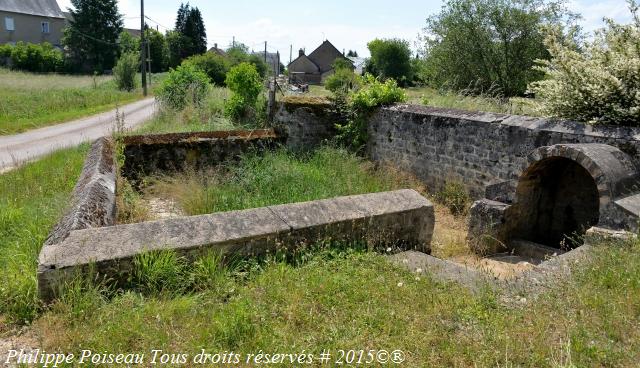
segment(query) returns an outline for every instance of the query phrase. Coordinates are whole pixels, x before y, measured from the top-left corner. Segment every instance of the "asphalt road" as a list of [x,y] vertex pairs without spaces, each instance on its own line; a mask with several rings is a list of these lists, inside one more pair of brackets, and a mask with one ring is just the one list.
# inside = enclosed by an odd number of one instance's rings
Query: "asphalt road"
[[[107,112],[68,122],[38,129],[15,135],[7,136],[0,136],[0,173],[8,171],[25,163],[60,149],[78,145],[112,133],[116,124],[116,109]],[[124,114],[125,128],[132,128],[150,119],[156,111],[156,105],[152,97],[119,107],[120,114]]]

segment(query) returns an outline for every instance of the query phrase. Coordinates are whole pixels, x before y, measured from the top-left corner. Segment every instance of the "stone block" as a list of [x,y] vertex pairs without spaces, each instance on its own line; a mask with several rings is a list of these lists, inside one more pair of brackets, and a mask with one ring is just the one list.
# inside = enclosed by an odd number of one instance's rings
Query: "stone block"
[[470,247],[474,252],[482,256],[506,251],[510,233],[510,227],[507,218],[507,211],[511,206],[507,204],[486,199],[482,199],[474,202],[469,212],[469,223],[467,240]]

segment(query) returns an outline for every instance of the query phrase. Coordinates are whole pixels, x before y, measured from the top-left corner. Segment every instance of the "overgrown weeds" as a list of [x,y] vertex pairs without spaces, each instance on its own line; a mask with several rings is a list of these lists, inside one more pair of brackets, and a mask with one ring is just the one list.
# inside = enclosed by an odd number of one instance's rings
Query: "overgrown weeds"
[[447,181],[442,190],[438,191],[435,196],[435,199],[447,207],[454,216],[466,215],[472,202],[470,195],[466,187],[460,181]]

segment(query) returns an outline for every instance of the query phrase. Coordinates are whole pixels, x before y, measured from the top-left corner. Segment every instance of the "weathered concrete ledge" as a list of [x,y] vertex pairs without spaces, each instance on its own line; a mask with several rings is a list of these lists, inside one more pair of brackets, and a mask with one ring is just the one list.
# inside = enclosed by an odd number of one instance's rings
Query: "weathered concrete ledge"
[[59,243],[66,239],[72,231],[90,228],[115,225],[116,212],[115,203],[116,177],[116,167],[113,141],[107,138],[100,138],[93,143],[87,156],[80,176],[73,191],[70,207],[61,220],[57,223],[45,242],[45,248],[49,245]]
[[435,219],[432,204],[414,190],[400,190],[388,192],[341,197],[330,199],[187,217],[135,224],[72,231],[62,243],[46,245],[40,253],[38,271],[39,292],[43,299],[48,300],[55,298],[59,288],[78,272],[85,272],[90,268],[119,284],[124,284],[131,270],[134,257],[146,251],[161,250],[173,250],[190,259],[208,249],[213,249],[242,256],[253,256],[280,249],[289,249],[321,241],[366,241],[372,244],[396,245],[403,248],[429,253]]

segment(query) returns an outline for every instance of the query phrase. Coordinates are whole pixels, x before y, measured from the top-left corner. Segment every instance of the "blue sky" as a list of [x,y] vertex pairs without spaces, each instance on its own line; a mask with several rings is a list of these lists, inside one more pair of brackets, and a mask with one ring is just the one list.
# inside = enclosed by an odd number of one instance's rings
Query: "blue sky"
[[[415,41],[425,22],[426,17],[439,11],[443,1],[397,0],[326,0],[322,1],[288,0],[274,2],[242,0],[231,1],[191,0],[190,4],[199,8],[203,12],[210,47],[216,42],[220,47],[230,44],[233,37],[256,50],[264,50],[264,41],[268,41],[268,51],[279,50],[284,64],[288,62],[289,46],[293,45],[294,59],[299,48],[306,48],[309,53],[326,38],[340,49],[355,49],[363,56],[367,56],[366,43],[374,38],[397,37]],[[571,0],[570,8],[582,14],[585,29],[592,30],[603,26],[602,19],[605,15],[621,22],[630,22],[630,17],[624,0]],[[163,31],[173,27],[180,0],[145,0],[145,13],[156,22],[147,22]],[[119,7],[125,18],[125,26],[139,29],[140,0],[119,0]],[[57,0],[62,8],[70,7],[70,0]]]

